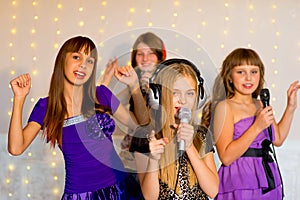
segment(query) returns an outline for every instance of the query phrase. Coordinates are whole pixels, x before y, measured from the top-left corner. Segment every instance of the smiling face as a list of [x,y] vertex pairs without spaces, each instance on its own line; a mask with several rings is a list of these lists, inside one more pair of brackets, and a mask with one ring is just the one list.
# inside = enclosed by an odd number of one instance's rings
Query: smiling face
[[155,69],[158,62],[158,58],[157,56],[149,46],[144,43],[139,43],[137,46],[137,51],[135,59],[136,59],[137,67],[142,71],[153,72]]
[[235,93],[235,95],[239,94],[246,95],[252,95],[252,93],[256,90],[259,85],[260,77],[260,71],[258,66],[250,65],[240,65],[242,66],[237,66],[232,69],[232,71],[231,76],[234,87]]
[[65,82],[76,86],[80,86],[87,82],[91,75],[92,74],[95,63],[95,58],[91,57],[90,54],[86,54],[84,49],[83,49],[78,52],[70,52],[66,53],[65,63],[64,68]]
[[185,107],[190,109],[192,110],[195,104],[196,100],[196,84],[194,80],[190,77],[186,76],[181,76],[174,82],[173,91],[173,100],[174,112],[175,114],[178,113],[178,112],[181,107]]

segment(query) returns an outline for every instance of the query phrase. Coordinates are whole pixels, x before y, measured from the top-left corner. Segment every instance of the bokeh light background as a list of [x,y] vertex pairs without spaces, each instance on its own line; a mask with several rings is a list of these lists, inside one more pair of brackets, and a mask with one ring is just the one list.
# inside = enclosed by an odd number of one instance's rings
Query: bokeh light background
[[[266,67],[266,86],[270,89],[271,101],[277,120],[282,116],[286,103],[286,91],[291,82],[300,78],[300,2],[296,0],[247,0],[243,1],[235,0],[192,0],[188,1],[178,0],[124,0],[120,1],[112,0],[55,0],[51,1],[41,0],[0,0],[0,42],[1,46],[0,55],[1,62],[0,71],[0,112],[0,161],[1,165],[0,176],[0,199],[59,199],[63,191],[64,175],[64,168],[60,151],[44,144],[39,136],[24,154],[18,157],[9,156],[6,149],[7,141],[7,134],[12,104],[12,93],[8,83],[11,79],[27,71],[32,77],[32,88],[25,104],[23,121],[25,125],[31,109],[39,98],[47,95],[55,57],[61,45],[69,38],[78,35],[84,35],[90,37],[98,46],[100,61],[98,67],[99,75],[104,68],[106,63],[110,58],[119,57],[122,64],[127,64],[130,60],[130,49],[134,41],[141,32],[152,31],[163,39],[168,52],[168,57],[180,56],[190,59],[198,65],[209,88],[225,56],[237,47],[249,47],[258,52]],[[277,150],[286,190],[286,199],[299,199],[300,176],[299,123],[300,112],[298,108],[286,143]]]

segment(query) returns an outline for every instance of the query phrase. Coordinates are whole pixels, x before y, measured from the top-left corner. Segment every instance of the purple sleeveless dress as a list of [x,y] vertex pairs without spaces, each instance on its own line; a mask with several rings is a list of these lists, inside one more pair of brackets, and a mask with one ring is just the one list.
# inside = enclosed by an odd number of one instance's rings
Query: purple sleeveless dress
[[[242,156],[228,166],[221,165],[218,171],[219,177],[220,178],[219,193],[215,199],[216,200],[278,200],[282,199],[282,185],[279,171],[275,162],[268,155],[266,159],[268,160],[264,163],[270,167],[267,167],[273,177],[274,188],[267,192],[262,192],[269,188],[270,183],[268,183],[268,179],[266,173],[263,163],[263,157],[261,156],[257,157],[253,156]],[[234,140],[239,138],[253,123],[256,117],[249,117],[240,120],[240,121],[234,124]],[[261,149],[264,141],[270,140],[269,137],[268,130],[266,129],[260,133],[252,143],[249,148]],[[274,134],[272,139],[274,141]]]
[[[79,199],[125,199],[142,199],[141,192],[138,184],[131,180],[114,148],[112,140],[112,134],[115,128],[115,124],[113,119],[107,114],[97,112],[88,119],[81,115],[66,119],[64,123],[62,135],[62,146],[59,146],[64,156],[66,176],[65,177],[65,185],[64,192],[62,199],[78,200]],[[109,89],[104,86],[98,86],[96,92],[97,98],[100,104],[109,107],[114,114],[120,104],[117,98],[113,95]],[[43,127],[43,121],[47,107],[48,97],[39,99],[32,112],[28,121],[34,121],[38,123]],[[138,195],[138,198],[133,197]]]

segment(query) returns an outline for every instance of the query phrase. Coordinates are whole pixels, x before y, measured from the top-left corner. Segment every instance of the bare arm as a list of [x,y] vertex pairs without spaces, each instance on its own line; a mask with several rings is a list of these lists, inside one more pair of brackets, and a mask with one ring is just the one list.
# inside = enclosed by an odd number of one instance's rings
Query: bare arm
[[159,188],[158,169],[159,167],[158,160],[152,159],[145,155],[137,152],[134,153],[137,168],[138,176],[141,188],[143,195],[146,200],[154,200],[158,199],[159,193]]
[[233,119],[234,114],[226,101],[221,101],[217,106],[215,111],[214,126],[215,137],[216,141],[216,145],[219,157],[223,164],[227,166],[242,156],[245,151],[249,148],[251,144],[260,132],[269,126],[270,126],[274,119],[272,115],[267,111],[272,108],[269,106],[263,109],[260,109],[257,114],[256,119],[252,126],[247,129],[239,139],[233,140],[234,128],[234,117]]
[[289,132],[294,115],[294,113],[297,107],[297,92],[300,88],[300,86],[299,81],[294,81],[290,86],[287,92],[287,96],[288,100],[286,108],[282,117],[278,124],[274,123],[275,133],[275,138],[274,145],[279,146],[283,145],[282,144],[285,140]]
[[181,139],[185,141],[185,149],[195,173],[200,186],[203,190],[209,197],[213,198],[217,195],[219,186],[219,179],[212,152],[204,156],[206,157],[201,157],[198,151],[195,147],[193,143],[194,137],[194,132],[195,134],[194,128],[195,127],[190,124],[186,123],[180,123],[177,130],[177,141],[178,143]]
[[14,79],[10,82],[12,89],[14,93],[14,98],[12,112],[8,134],[8,152],[13,155],[19,155],[23,153],[31,143],[38,133],[40,129],[40,125],[34,122],[29,122],[23,130],[22,125],[22,113],[24,104],[26,97],[30,90],[31,82],[29,74],[24,74]]
[[154,135],[155,133],[156,132],[152,131],[150,137],[149,147],[150,151],[150,155],[149,157],[140,153],[136,152],[135,153],[135,159],[137,168],[138,176],[143,194],[145,199],[155,200],[158,199],[159,193],[159,180],[158,176],[159,164],[159,160],[163,152],[165,147],[169,142],[167,138],[162,138],[157,140]]
[[217,195],[219,186],[219,179],[216,167],[214,160],[213,153],[211,152],[206,155],[202,159],[200,156],[194,145],[193,144],[190,148],[186,149],[186,152],[192,165],[198,180],[200,186],[203,190],[210,198],[214,198]]

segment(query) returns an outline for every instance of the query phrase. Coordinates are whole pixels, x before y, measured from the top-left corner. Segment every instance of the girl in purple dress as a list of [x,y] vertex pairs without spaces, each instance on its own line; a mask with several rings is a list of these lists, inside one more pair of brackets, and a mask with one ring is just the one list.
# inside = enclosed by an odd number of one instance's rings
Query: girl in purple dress
[[129,86],[133,99],[140,110],[143,110],[142,114],[136,113],[136,118],[131,118],[129,112],[119,101],[105,85],[112,76],[105,76],[106,80],[102,80],[102,85],[96,87],[96,70],[98,54],[95,44],[87,37],[78,36],[70,39],[65,42],[57,55],[51,81],[48,97],[40,98],[33,109],[26,126],[22,128],[22,114],[23,106],[31,85],[30,74],[24,74],[14,79],[10,82],[14,95],[13,109],[8,136],[8,151],[13,155],[19,155],[23,153],[42,129],[44,138],[54,147],[58,145],[64,155],[66,174],[64,193],[62,199],[131,199],[143,199],[138,185],[127,174],[120,159],[115,151],[112,141],[112,134],[116,127],[111,115],[134,131],[140,124],[147,124],[150,118],[145,115],[146,106],[139,88],[139,82],[136,74],[132,68],[127,66],[118,68],[116,59],[107,64],[108,73],[114,73],[117,79]]
[[[224,60],[220,74],[216,82],[215,86],[223,86],[223,96],[220,89],[213,91],[215,98],[205,109],[213,112],[213,128],[217,151],[222,164],[218,171],[220,180],[219,193],[215,199],[220,200],[278,200],[283,198],[282,187],[282,183],[278,167],[270,154],[270,144],[277,146],[281,146],[288,134],[297,104],[297,92],[300,86],[298,81],[293,82],[290,86],[287,92],[287,105],[284,113],[279,123],[276,123],[271,105],[264,107],[260,100],[257,99],[264,84],[264,65],[256,52],[250,49],[239,48],[230,53]],[[272,136],[270,136],[267,129],[272,126]]]

